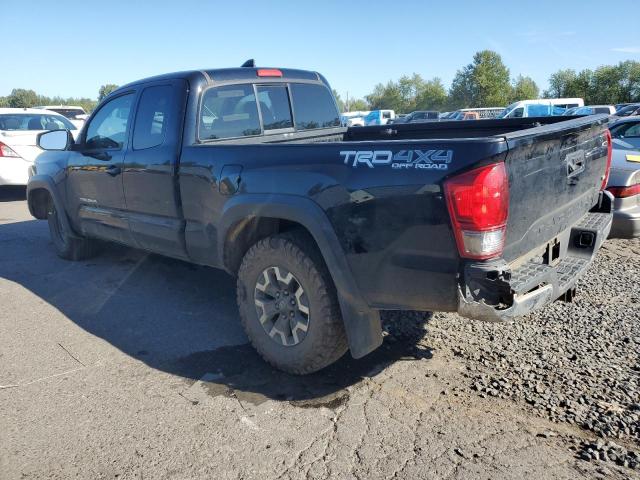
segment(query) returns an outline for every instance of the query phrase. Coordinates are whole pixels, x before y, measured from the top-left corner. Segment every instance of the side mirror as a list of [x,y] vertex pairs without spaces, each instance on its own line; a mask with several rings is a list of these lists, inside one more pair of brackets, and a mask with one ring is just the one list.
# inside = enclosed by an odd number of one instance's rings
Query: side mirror
[[51,131],[40,133],[37,137],[37,144],[41,149],[46,150],[62,151],[68,149],[73,143],[73,136],[69,130],[51,130]]

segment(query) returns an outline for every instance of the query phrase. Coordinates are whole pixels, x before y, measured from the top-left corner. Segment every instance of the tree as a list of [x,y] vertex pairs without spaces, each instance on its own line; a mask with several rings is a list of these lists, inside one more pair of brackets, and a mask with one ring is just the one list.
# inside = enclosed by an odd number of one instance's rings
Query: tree
[[512,89],[512,93],[510,103],[512,102],[529,99],[537,99],[539,96],[539,89],[537,85],[534,80],[529,77],[525,77],[520,74],[515,81]]
[[552,74],[549,79],[549,88],[544,93],[545,98],[562,98],[567,96],[566,93],[571,89],[577,78],[575,70],[569,69],[563,69],[565,70],[560,70]]
[[418,110],[440,110],[444,109],[447,103],[447,93],[441,80],[437,77],[425,82],[417,95],[415,109]]
[[583,98],[586,104],[612,104],[626,102],[640,101],[640,62],[630,60],[614,65],[607,65],[599,67],[594,71],[587,69],[583,70],[578,73],[570,69],[560,70],[551,75],[549,82],[549,88],[545,93],[545,97],[576,97]]
[[471,107],[488,107],[503,106],[507,104],[512,96],[509,71],[502,61],[501,56],[496,52],[489,50],[485,50],[476,53],[471,64],[458,71],[454,78],[450,92],[450,101],[456,108]]
[[369,109],[369,107],[367,103],[364,99],[355,99],[349,101],[349,110],[352,111],[365,111]]
[[333,88],[333,94],[336,99],[340,112],[359,111],[367,110],[368,106],[365,100],[361,99],[349,99],[347,96],[347,99],[343,101],[339,93]]
[[8,102],[10,107],[17,108],[26,108],[30,107],[37,106],[39,98],[35,91],[31,90],[21,89],[13,89],[11,93],[8,97]]
[[370,95],[365,97],[371,109],[392,109],[399,113],[406,113],[421,109],[441,109],[446,103],[447,95],[440,79],[436,78],[426,81],[418,74],[415,73],[410,76],[403,76],[399,78],[397,82],[389,81],[386,85],[378,84]]
[[101,101],[112,92],[118,88],[119,88],[119,86],[114,84],[106,84],[101,86],[99,90],[98,101],[99,102]]
[[395,82],[390,81],[385,85],[381,84],[377,84],[374,88],[373,92],[365,97],[371,109],[375,110],[380,109],[392,109],[398,112],[404,112],[405,105],[401,96],[399,88]]

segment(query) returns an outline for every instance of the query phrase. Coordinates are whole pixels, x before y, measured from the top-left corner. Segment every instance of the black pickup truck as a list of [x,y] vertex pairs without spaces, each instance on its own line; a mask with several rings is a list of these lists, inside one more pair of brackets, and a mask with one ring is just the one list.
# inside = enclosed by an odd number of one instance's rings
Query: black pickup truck
[[604,114],[572,119],[558,117],[407,124],[346,129],[340,126],[339,112],[326,79],[314,71],[247,67],[166,74],[130,83],[107,96],[92,114],[76,141],[64,129],[41,134],[38,141],[44,151],[36,162],[27,189],[29,211],[35,218],[48,220],[53,244],[59,256],[77,261],[95,253],[97,240],[108,240],[203,265],[221,268],[237,277],[237,298],[241,321],[254,347],[272,366],[301,375],[322,369],[349,350],[356,359],[382,344],[380,310],[451,311],[472,319],[508,320],[558,299],[571,300],[578,277],[584,272],[610,231],[612,197],[604,191],[611,155],[611,140]]

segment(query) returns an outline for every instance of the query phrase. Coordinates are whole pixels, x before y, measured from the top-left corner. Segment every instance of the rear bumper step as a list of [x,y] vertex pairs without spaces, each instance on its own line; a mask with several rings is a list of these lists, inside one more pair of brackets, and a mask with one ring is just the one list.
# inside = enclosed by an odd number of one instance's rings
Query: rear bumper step
[[458,313],[465,317],[490,321],[507,321],[540,308],[557,299],[571,299],[573,295],[564,295],[575,288],[576,283],[592,262],[596,253],[609,234],[612,223],[612,215],[608,204],[610,199],[606,198],[595,211],[589,212],[577,223],[543,246],[527,260],[509,264],[502,262],[472,264],[465,268],[463,280],[459,287]]

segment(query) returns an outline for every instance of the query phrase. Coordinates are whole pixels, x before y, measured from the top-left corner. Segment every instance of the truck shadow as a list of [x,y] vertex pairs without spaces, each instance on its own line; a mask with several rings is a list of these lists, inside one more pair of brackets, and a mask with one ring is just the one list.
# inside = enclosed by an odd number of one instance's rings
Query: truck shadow
[[0,186],[0,202],[7,202],[14,201],[25,200],[26,196],[26,187],[22,186]]
[[269,399],[290,401],[302,406],[332,406],[346,394],[345,388],[381,371],[393,362],[432,358],[431,349],[422,344],[430,314],[397,315],[390,314],[385,322],[386,337],[382,347],[359,361],[347,354],[335,364],[318,373],[302,377],[287,375],[268,366],[249,345],[239,323],[235,297],[235,280],[224,272],[115,245],[106,246],[99,257],[83,262],[66,262],[56,256],[50,243],[46,222],[31,221],[0,224],[0,242],[4,249],[0,261],[0,277],[18,283],[57,309],[82,329],[108,342],[126,354],[143,362],[153,368],[183,377],[190,383],[200,381],[211,395],[225,395],[256,404]]

